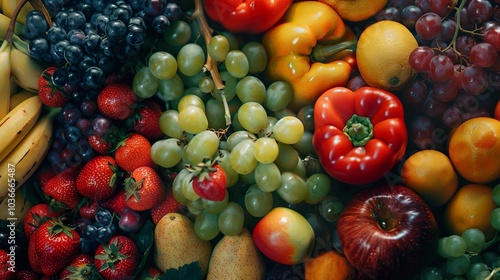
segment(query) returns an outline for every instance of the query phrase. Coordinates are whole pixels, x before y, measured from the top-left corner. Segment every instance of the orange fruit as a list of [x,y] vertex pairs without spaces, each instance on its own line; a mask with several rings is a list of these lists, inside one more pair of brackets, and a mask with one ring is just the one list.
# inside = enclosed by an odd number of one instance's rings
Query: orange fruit
[[345,20],[351,21],[355,22],[365,20],[375,15],[379,11],[386,6],[388,0],[320,0],[318,1],[329,5]]
[[444,204],[450,200],[455,193],[458,187],[458,176],[448,156],[440,151],[428,149],[419,151],[411,155],[403,164],[401,171],[401,175],[404,185],[410,188],[424,198],[424,200],[432,206],[439,206]]
[[324,251],[317,256],[309,259],[305,262],[305,280],[353,280],[357,278],[355,278],[356,272],[354,268],[348,261],[345,257],[333,251]]
[[390,91],[401,89],[406,83],[414,78],[417,73],[411,66],[409,62],[409,55],[414,49],[418,47],[418,43],[412,33],[403,24],[389,20],[383,20],[372,24],[364,29],[359,37],[356,49],[356,59],[359,72],[363,79],[369,86],[384,89]]
[[459,174],[467,180],[473,183],[486,184],[500,178],[500,120],[487,117],[477,117],[468,120],[462,123],[451,136],[448,149],[449,156],[453,165]]
[[468,184],[458,189],[458,190],[447,205],[444,214],[444,223],[451,234],[456,234],[460,235],[465,230],[471,228],[476,228],[482,231],[489,240],[495,236],[495,230],[492,226],[489,219],[490,213],[497,207],[492,198],[492,190],[489,186],[478,184]]

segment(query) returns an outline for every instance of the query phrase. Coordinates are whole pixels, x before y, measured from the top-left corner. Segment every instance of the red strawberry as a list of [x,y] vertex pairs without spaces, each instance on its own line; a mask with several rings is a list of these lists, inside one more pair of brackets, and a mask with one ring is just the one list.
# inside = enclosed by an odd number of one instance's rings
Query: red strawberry
[[98,155],[93,158],[84,165],[76,181],[76,187],[78,192],[85,197],[96,200],[104,200],[112,196],[116,190],[117,180],[117,175],[118,167],[114,158],[107,155]]
[[95,219],[95,215],[99,207],[99,205],[97,201],[95,200],[91,200],[91,201],[81,206],[79,210],[80,217],[85,218],[91,220],[91,221]]
[[15,279],[16,275],[17,269],[15,265],[15,262],[13,263],[10,262],[10,256],[9,256],[7,251],[0,249],[0,279],[5,280]]
[[121,215],[127,206],[126,205],[126,194],[124,188],[120,188],[114,195],[109,198],[101,202],[100,203],[101,206],[117,214],[117,215]]
[[161,275],[161,272],[155,267],[147,267],[143,269],[140,275],[140,279],[143,280],[159,280]]
[[[142,105],[138,107],[137,113],[127,120],[128,125],[131,127],[134,132],[142,135],[149,140],[155,140],[160,138],[165,135],[161,129],[159,123],[160,117],[162,113],[161,107],[158,106]],[[153,104],[157,103],[149,102]]]
[[40,203],[31,207],[26,214],[23,224],[24,228],[24,233],[29,239],[35,231],[36,232],[40,225],[41,225],[48,220],[52,218],[56,218],[60,216],[60,213],[51,210],[49,204],[44,203]]
[[43,223],[35,233],[31,237],[29,241],[28,252],[29,262],[34,272],[41,273],[45,275],[50,276],[57,274],[62,269],[68,265],[79,253],[80,247],[80,236],[76,230],[65,225],[59,220],[50,220]]
[[16,276],[16,280],[37,280],[41,277],[40,276],[31,270],[22,270],[18,272]]
[[56,67],[49,67],[43,71],[39,78],[38,87],[38,94],[42,103],[49,107],[61,107],[65,105],[70,100],[66,96],[65,90],[63,86],[56,86],[53,81],[52,77],[54,72],[59,68]]
[[81,196],[78,192],[76,188],[76,180],[79,174],[81,167],[72,167],[66,169],[60,173],[50,179],[46,182],[42,188],[42,192],[43,192],[50,202],[51,209],[55,209],[57,211],[72,210],[76,208],[81,199]]
[[137,168],[131,173],[130,177],[125,180],[126,202],[127,207],[137,211],[142,211],[151,209],[164,199],[166,194],[164,185],[158,173],[152,168],[148,166],[144,166]]
[[37,173],[37,177],[36,177],[41,188],[42,187],[43,187],[46,182],[50,179],[56,175],[56,173],[54,169],[49,165],[45,165],[41,167],[36,171]]
[[92,256],[82,253],[80,253],[66,267],[60,273],[60,280],[83,279],[91,279],[92,273],[93,264],[93,260]]
[[114,84],[107,85],[102,89],[97,98],[97,102],[98,108],[103,114],[111,119],[116,120],[124,120],[130,117],[134,113],[134,109],[136,105],[136,96],[132,88],[129,84],[125,83],[112,83]]
[[88,137],[88,142],[91,148],[98,153],[103,155],[108,153],[112,147],[112,143],[111,143],[107,141],[102,137],[98,135],[93,134]]
[[218,161],[213,162],[207,158],[201,163],[196,166],[191,166],[187,167],[195,174],[192,180],[192,186],[195,193],[199,196],[205,199],[209,200],[218,201],[222,201],[226,196],[227,177],[225,172],[222,168],[217,162]]
[[140,134],[136,133],[131,133],[127,138],[119,143],[115,151],[115,155],[114,156],[117,163],[120,167],[126,171],[131,172],[135,169],[142,166],[148,166],[156,169],[156,165],[151,158],[151,144],[148,139]]
[[164,199],[158,204],[151,209],[151,214],[152,220],[156,225],[162,217],[169,213],[177,212],[178,213],[180,212],[182,205],[177,201],[173,195],[173,193],[172,188],[170,188]]
[[131,238],[121,235],[113,236],[107,244],[100,244],[96,250],[94,260],[94,264],[99,274],[107,280],[133,279],[133,276],[137,270],[138,266],[138,250],[136,245]]

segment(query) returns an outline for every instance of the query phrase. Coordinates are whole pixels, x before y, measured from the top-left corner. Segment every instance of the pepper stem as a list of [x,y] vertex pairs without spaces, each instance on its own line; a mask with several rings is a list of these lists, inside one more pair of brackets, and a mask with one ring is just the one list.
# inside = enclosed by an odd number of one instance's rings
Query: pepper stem
[[315,62],[319,62],[326,63],[344,58],[350,54],[355,50],[357,44],[357,40],[348,40],[350,41],[345,41],[337,44],[329,45],[318,44],[313,47],[311,54],[311,61]]
[[355,114],[347,121],[343,131],[347,136],[354,146],[364,146],[373,136],[373,125],[368,117],[359,116]]

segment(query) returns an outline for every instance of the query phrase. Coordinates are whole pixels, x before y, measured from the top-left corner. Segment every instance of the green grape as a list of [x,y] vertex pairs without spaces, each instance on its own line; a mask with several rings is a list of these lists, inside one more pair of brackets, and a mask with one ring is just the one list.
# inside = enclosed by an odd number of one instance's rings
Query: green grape
[[313,132],[315,128],[314,123],[314,105],[308,105],[303,107],[299,110],[297,114],[297,118],[303,123],[305,131]]
[[214,131],[210,130],[205,130],[195,135],[188,143],[186,147],[186,162],[196,165],[202,162],[204,158],[213,158],[216,154],[218,150],[219,144],[219,139],[217,135]]
[[242,79],[241,78],[246,77],[249,71],[249,63],[248,59],[244,53],[242,51],[238,50],[231,50],[227,55],[225,60],[224,62],[227,70],[233,77]]
[[222,129],[226,128],[226,121],[224,113],[224,104],[220,101],[216,99],[211,99],[206,102],[205,107],[205,112],[208,122],[209,129],[210,128],[216,130]]
[[489,267],[484,263],[478,262],[476,263],[471,263],[468,270],[467,269],[466,275],[467,279],[474,279],[474,277],[484,271],[487,271],[489,274]]
[[233,116],[231,120],[231,124],[230,126],[232,131],[246,131],[246,130],[242,125],[238,117],[238,113],[236,112]]
[[182,157],[182,151],[184,144],[179,139],[173,138],[169,138],[167,139],[161,139],[155,142],[151,147],[151,159],[157,164],[165,168],[170,168],[175,166],[181,161]]
[[289,172],[283,172],[281,175],[281,182],[280,186],[277,190],[277,192],[282,199],[291,204],[296,204],[301,202],[307,197],[308,193],[308,187],[306,181],[301,177],[296,174]]
[[444,242],[443,247],[444,250],[446,255],[452,257],[458,257],[462,255],[466,252],[466,243],[464,239],[461,236],[457,235],[449,235]]
[[190,40],[192,32],[191,28],[188,23],[179,20],[172,22],[163,34],[163,38],[166,43],[170,45],[180,47],[186,44]]
[[279,170],[290,170],[292,169],[298,164],[299,158],[298,152],[294,149],[291,145],[278,142],[279,151],[278,156],[275,161],[276,165],[281,169]]
[[283,109],[278,111],[275,111],[273,112],[275,117],[278,119],[280,119],[287,116],[291,116],[296,117],[296,115],[294,111],[288,108]]
[[[221,71],[220,73],[221,79],[224,83],[224,88],[223,92],[227,102],[229,102],[233,100],[236,95],[236,86],[238,82],[239,81],[228,72],[226,71]],[[217,90],[214,94],[214,98],[218,100],[223,101],[222,97],[221,96],[221,92]]]
[[192,201],[188,201],[187,206],[188,211],[194,215],[199,215],[204,209],[202,203],[201,198],[199,198],[197,199]]
[[275,139],[268,137],[261,137],[256,140],[254,146],[254,155],[257,161],[261,163],[265,163],[265,164],[274,162],[278,156],[279,150],[278,144]]
[[318,205],[318,211],[321,216],[328,222],[332,223],[337,221],[340,215],[340,214],[344,208],[344,204],[341,199],[336,196],[332,195],[328,195],[321,200]]
[[275,123],[279,120],[273,116],[269,116],[268,114],[267,119],[267,124],[265,128],[258,133],[258,137],[272,137],[272,132],[274,128]]
[[226,31],[222,31],[221,34],[223,36],[228,40],[229,44],[229,50],[238,50],[239,48],[239,41],[237,37],[233,33]]
[[182,205],[187,205],[189,201],[185,196],[183,191],[184,185],[185,184],[192,178],[192,174],[189,170],[185,169],[183,169],[178,172],[172,183],[172,189],[174,198]]
[[198,86],[200,90],[204,93],[209,93],[213,91],[215,87],[215,84],[212,78],[207,76],[203,76],[205,77],[200,78]]
[[446,270],[449,274],[453,275],[458,276],[464,275],[468,270],[470,265],[470,261],[468,256],[463,254],[457,257],[451,257],[446,260]]
[[488,271],[483,271],[479,272],[477,275],[476,274],[474,278],[470,278],[476,280],[494,279],[492,280],[499,279],[494,277],[499,274],[498,273],[498,271],[493,278],[489,278],[490,274],[490,272]]
[[177,59],[178,69],[181,73],[187,76],[193,76],[199,74],[202,70],[205,63],[205,54],[202,48],[198,44],[192,43],[188,43],[182,47],[177,55]]
[[330,178],[326,175],[322,173],[316,173],[307,178],[306,182],[308,186],[308,194],[305,200],[305,202],[312,204],[318,203],[325,198],[328,194],[330,190],[331,183]]
[[220,149],[222,150],[218,150],[219,154],[217,158],[219,164],[225,172],[227,181],[226,183],[226,187],[231,187],[235,185],[238,182],[239,178],[239,174],[231,167],[229,159],[229,155],[230,155],[229,151]]
[[155,95],[158,90],[159,86],[159,80],[153,75],[148,67],[145,66],[140,68],[135,75],[133,81],[132,87],[135,95],[141,98],[149,98]]
[[425,267],[420,273],[420,278],[418,279],[425,280],[442,280],[443,278],[443,276],[441,270],[436,267]]
[[262,217],[271,211],[273,207],[273,198],[271,192],[265,192],[255,185],[251,185],[246,191],[244,199],[245,203],[245,207],[248,213],[255,217]]
[[205,104],[203,100],[198,96],[193,94],[186,94],[188,95],[183,95],[179,100],[177,104],[177,109],[180,113],[180,111],[187,106],[196,106],[205,111]]
[[500,206],[500,184],[497,184],[494,188],[493,186],[492,193],[492,197],[494,201],[497,206]]
[[496,256],[498,257],[496,257],[492,260],[491,261],[490,267],[491,266],[493,268],[499,268],[500,266],[500,257]]
[[252,41],[254,42],[249,42],[245,44],[242,48],[242,52],[247,56],[249,63],[249,73],[254,74],[260,73],[264,71],[267,66],[268,62],[268,58],[267,53],[263,45],[259,42]]
[[152,74],[157,78],[161,80],[168,80],[175,76],[177,71],[177,62],[174,56],[167,52],[163,51],[156,51],[149,57],[148,62],[148,66]]
[[178,111],[174,110],[166,110],[160,115],[159,122],[159,126],[163,133],[170,137],[180,139],[183,137],[184,132],[180,127],[178,121]]
[[185,90],[184,84],[182,80],[179,75],[175,74],[171,79],[167,80],[160,80],[157,95],[162,101],[171,101],[176,100],[182,96],[182,95]]
[[255,159],[253,150],[254,150],[254,140],[244,140],[236,145],[230,152],[229,157],[230,165],[237,173],[242,174],[247,174],[253,171],[257,165],[258,161]]
[[179,127],[184,131],[192,134],[196,134],[208,129],[208,121],[205,114],[203,110],[197,106],[193,105],[189,105],[191,106],[186,106],[183,110],[179,111],[178,118]]
[[224,235],[231,236],[235,236],[241,233],[243,229],[244,225],[244,214],[245,216],[244,210],[241,205],[235,202],[229,202],[224,210],[220,214],[218,220],[218,226],[220,230]]
[[[200,199],[200,196],[196,194],[192,186],[192,181],[185,181],[183,185],[181,186],[183,187],[182,190],[185,197],[190,201],[194,201]],[[200,202],[201,204],[201,201]]]
[[255,102],[261,104],[263,104],[266,97],[266,88],[263,82],[259,78],[252,76],[247,76],[239,80],[236,86],[236,93],[238,97],[243,103],[250,102]]
[[229,194],[226,188],[226,195],[224,199],[225,200],[219,201],[209,200],[202,198],[201,199],[203,206],[205,210],[206,211],[211,214],[218,214],[222,212],[226,207],[228,204],[229,198]]
[[274,125],[273,134],[274,138],[278,141],[285,144],[294,144],[298,143],[301,139],[304,132],[304,127],[301,121],[297,118],[293,116],[287,116],[277,120],[279,121]]
[[296,166],[293,168],[286,171],[288,171],[294,173],[303,178],[306,178],[307,174],[307,168],[303,160],[299,158],[299,159]]
[[242,104],[238,110],[238,119],[242,126],[247,130],[255,134],[256,134],[267,126],[267,114],[264,107],[260,104],[256,102],[248,102]]
[[264,106],[271,111],[276,112],[284,109],[288,106],[291,101],[293,97],[293,92],[292,88],[289,83],[282,81],[276,81],[269,85],[266,90],[266,97],[264,102]]
[[243,184],[248,185],[256,184],[255,183],[255,168],[252,172],[245,174],[240,174],[240,180]]
[[481,230],[474,228],[469,228],[462,232],[461,237],[465,240],[466,244],[466,250],[472,252],[478,253],[479,252],[484,248],[486,242],[486,238],[484,234]]
[[500,207],[495,209],[490,213],[490,218],[489,216],[490,222],[493,228],[497,230],[497,231],[500,230]]
[[225,36],[221,35],[215,35],[210,40],[208,45],[207,50],[212,59],[218,62],[221,62],[225,60],[230,48],[229,41]]
[[226,149],[230,152],[235,146],[241,142],[246,140],[250,140],[254,141],[258,139],[256,137],[253,133],[246,131],[242,130],[244,131],[236,131],[229,135],[226,141]]
[[311,155],[315,155],[316,153],[312,144],[313,138],[314,133],[309,131],[304,131],[304,132],[301,138],[297,143],[291,145],[298,152],[299,156],[304,157]]
[[492,263],[494,259],[499,257],[499,253],[491,251],[488,251],[481,254],[481,255],[485,264],[486,264],[490,267],[492,267]]
[[215,238],[220,232],[218,224],[219,214],[211,214],[206,211],[202,211],[199,215],[196,216],[194,223],[194,228],[197,235],[200,239],[209,241]]
[[264,164],[259,162],[256,167],[254,172],[255,182],[256,186],[260,189],[265,192],[271,192],[275,191],[280,187],[281,183],[281,172],[277,166],[273,163]]
[[437,251],[440,256],[444,258],[448,258],[450,257],[447,252],[447,249],[445,247],[445,243],[448,237],[441,237],[438,242],[438,246]]

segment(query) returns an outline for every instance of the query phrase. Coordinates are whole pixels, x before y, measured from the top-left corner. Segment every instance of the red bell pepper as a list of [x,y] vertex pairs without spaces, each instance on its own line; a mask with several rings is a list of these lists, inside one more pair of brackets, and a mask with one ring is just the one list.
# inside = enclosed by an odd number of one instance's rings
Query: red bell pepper
[[267,30],[276,24],[293,2],[293,0],[276,0],[272,1],[266,0],[252,0],[248,1],[242,0],[203,0],[204,9],[209,18],[222,24],[225,29],[231,32],[237,33],[258,34]]
[[337,87],[324,92],[316,101],[314,107],[314,115],[315,129],[313,137],[313,146],[318,155],[320,162],[326,171],[334,178],[345,183],[358,186],[372,183],[384,177],[404,155],[408,138],[404,118],[404,110],[401,102],[394,94],[381,89],[370,87],[363,87],[353,92],[345,87]]

